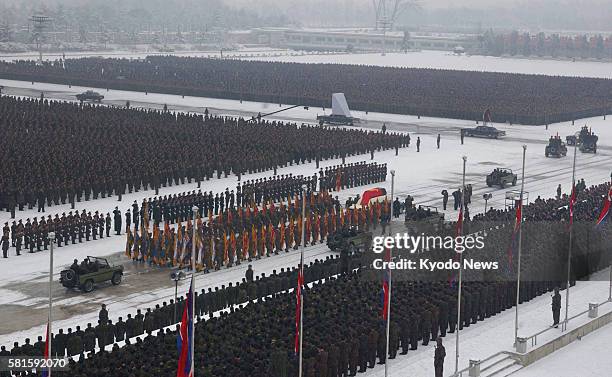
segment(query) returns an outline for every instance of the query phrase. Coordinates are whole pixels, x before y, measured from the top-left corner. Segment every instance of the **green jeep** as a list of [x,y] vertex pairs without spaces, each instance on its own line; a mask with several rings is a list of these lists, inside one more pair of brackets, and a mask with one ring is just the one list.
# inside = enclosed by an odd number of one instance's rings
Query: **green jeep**
[[360,253],[366,252],[371,248],[372,240],[372,232],[367,232],[359,231],[354,228],[343,229],[328,238],[327,245],[332,251],[344,251],[348,252],[348,255],[354,255]]
[[95,284],[102,283],[110,280],[113,285],[120,285],[123,273],[123,266],[110,266],[106,258],[101,258],[88,256],[86,267],[84,264],[78,265],[73,264],[70,268],[66,269],[61,272],[60,283],[67,288],[73,288],[77,287],[84,292],[89,292],[93,291]]

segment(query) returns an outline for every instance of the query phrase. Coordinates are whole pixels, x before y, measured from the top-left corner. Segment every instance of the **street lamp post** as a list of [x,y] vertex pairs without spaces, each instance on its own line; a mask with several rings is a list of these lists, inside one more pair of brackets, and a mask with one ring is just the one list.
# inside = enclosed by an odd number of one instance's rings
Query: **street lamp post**
[[[51,231],[48,235],[50,243],[49,264],[49,307],[48,320],[47,333],[48,357],[50,358],[52,354],[52,296],[53,274],[53,252],[55,237],[55,233]],[[49,366],[47,376],[51,377],[51,369]]]
[[[527,147],[526,145],[523,145],[522,177],[521,180],[520,203],[519,202],[520,214],[519,222],[518,249],[517,272],[516,301],[515,312],[515,339],[514,344],[516,348],[518,345],[518,317],[520,297],[521,264],[522,246],[522,217],[523,219],[522,210],[524,190],[525,168],[526,151]],[[518,207],[515,211],[519,211]]]
[[193,213],[192,234],[192,251],[191,260],[192,268],[191,291],[192,292],[191,299],[192,312],[191,325],[192,334],[191,339],[191,368],[192,376],[195,376],[194,361],[195,351],[194,347],[195,331],[195,272],[196,260],[195,256],[196,246],[195,247],[196,242],[195,238],[196,234],[196,218],[199,210],[197,206],[193,206],[192,209]]
[[[462,273],[463,253],[460,253],[459,262],[459,270],[458,295],[457,304],[456,345],[455,360],[455,376],[458,372],[459,362],[459,329],[462,319],[460,314],[461,312],[461,304],[462,282]],[[460,224],[459,231],[461,237],[463,234],[463,224],[465,216],[465,183],[466,165],[467,157],[462,155],[463,166],[462,183],[461,209],[460,214],[461,218],[457,220]]]
[[[300,276],[304,277],[303,276],[304,270],[303,271],[304,259],[305,237],[306,209],[306,185],[302,185],[302,223],[301,236],[302,238],[301,243]],[[298,377],[303,377],[303,354],[302,350],[303,342],[303,296],[300,300],[299,333],[299,372]],[[302,289],[301,285],[297,285],[297,289]]]
[[487,213],[487,207],[488,199],[489,201],[492,197],[492,194],[490,193],[486,193],[482,195],[485,202],[484,209],[483,215]]
[[[389,376],[388,375],[388,367],[389,341],[390,325],[391,303],[391,290],[392,288],[391,271],[389,268],[387,272],[388,284],[388,289],[387,310],[386,317],[387,315],[386,332],[386,339],[385,362],[385,377]],[[391,202],[389,214],[389,236],[391,236],[391,218],[393,214],[394,186],[395,169],[390,171],[392,177],[391,186]],[[392,248],[388,249],[389,257],[389,262],[393,261],[392,260]]]
[[578,138],[579,133],[576,133],[576,142],[574,146],[574,153],[572,175],[572,182],[570,198],[570,206],[572,207],[570,211],[569,238],[567,265],[566,297],[565,308],[565,319],[562,328],[564,332],[567,328],[568,321],[569,319],[568,315],[569,305],[569,292],[570,284],[571,262],[572,247],[573,225],[573,216],[572,209],[573,211],[572,194],[576,195],[575,194],[575,180],[576,162]]
[[185,275],[183,271],[176,271],[178,272],[174,272],[170,275],[171,281],[172,279],[175,283],[174,304],[174,322],[172,323],[177,323],[177,307],[178,303],[177,299],[178,295],[178,282],[183,279]]

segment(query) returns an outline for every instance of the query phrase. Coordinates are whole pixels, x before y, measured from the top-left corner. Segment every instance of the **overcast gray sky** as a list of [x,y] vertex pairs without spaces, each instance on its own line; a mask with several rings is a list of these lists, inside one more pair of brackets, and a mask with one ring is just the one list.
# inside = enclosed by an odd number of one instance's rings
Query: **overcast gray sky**
[[[372,0],[0,0],[0,22],[10,22],[16,19],[2,15],[2,7],[11,4],[23,15],[28,15],[32,8],[44,4],[47,9],[57,9],[57,3],[73,9],[83,16],[93,16],[105,22],[114,21],[129,25],[117,19],[122,13],[137,12],[152,15],[145,21],[172,26],[183,23],[208,25],[219,19],[221,24],[233,28],[247,28],[255,26],[279,26],[338,27],[349,26],[370,27],[374,25],[374,16]],[[407,8],[398,19],[396,26],[413,30],[432,26],[444,29],[473,31],[491,28],[528,30],[532,32],[547,31],[612,31],[612,0],[404,0],[405,2],[416,1],[421,9]],[[387,4],[393,4],[395,0],[387,0]]]

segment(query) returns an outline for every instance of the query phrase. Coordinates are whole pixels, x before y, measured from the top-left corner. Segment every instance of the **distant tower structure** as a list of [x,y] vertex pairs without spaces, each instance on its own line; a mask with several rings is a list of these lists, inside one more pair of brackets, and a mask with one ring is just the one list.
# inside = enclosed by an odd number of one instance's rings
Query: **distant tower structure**
[[381,30],[385,32],[392,29],[395,22],[398,16],[402,9],[410,1],[402,0],[373,0],[374,7],[376,20],[375,27],[376,30]]
[[30,21],[33,23],[32,36],[31,40],[35,42],[37,50],[39,53],[39,58],[38,63],[42,65],[42,44],[45,40],[45,32],[52,19],[50,17],[38,14],[30,17]]

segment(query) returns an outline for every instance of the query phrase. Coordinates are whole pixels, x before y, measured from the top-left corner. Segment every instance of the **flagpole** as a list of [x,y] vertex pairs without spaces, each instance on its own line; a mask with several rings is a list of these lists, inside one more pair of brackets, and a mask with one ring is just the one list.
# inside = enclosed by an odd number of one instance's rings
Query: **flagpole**
[[[571,268],[572,240],[573,228],[573,210],[572,195],[570,195],[570,207],[572,207],[572,211],[570,211],[569,238],[568,256],[567,263],[567,271],[566,292],[565,315],[564,325],[562,326],[562,330],[565,331],[567,327],[568,320],[569,300],[570,276]],[[575,192],[575,176],[576,164],[577,146],[577,142],[574,146],[574,154],[572,174],[572,184],[571,189],[572,194],[577,195]]]
[[[459,329],[461,321],[461,302],[462,280],[462,267],[463,255],[464,254],[460,253],[459,264],[460,262],[459,271],[458,296],[457,305],[457,317],[456,340],[455,365],[455,375],[457,375],[459,366]],[[463,164],[462,185],[461,208],[460,212],[461,218],[457,220],[460,221],[460,225],[459,230],[461,237],[463,234],[463,226],[465,215],[465,182],[466,166],[467,156],[462,156]]]
[[520,210],[518,242],[518,250],[517,273],[516,300],[515,313],[515,338],[514,345],[516,348],[517,342],[519,325],[518,320],[520,291],[521,267],[522,243],[522,210],[524,191],[525,167],[526,152],[527,146],[523,144],[522,178],[521,179],[520,204]]
[[[302,185],[302,230],[301,255],[300,272],[299,272],[303,280],[303,274],[305,239],[306,210],[306,185]],[[302,377],[303,373],[303,352],[302,348],[303,340],[303,298],[300,292],[300,307],[299,340],[299,372],[298,377]],[[297,289],[302,289],[301,282],[300,283]],[[298,281],[300,280],[298,277]]]
[[610,266],[610,270],[609,287],[609,296],[608,301],[612,301],[612,262],[611,262]]
[[[392,285],[391,270],[392,269],[388,268],[387,275],[388,280],[387,305],[387,310],[386,317],[387,315],[386,332],[386,341],[385,364],[385,377],[389,376],[388,375],[388,366],[389,344],[390,325],[391,303],[391,293]],[[392,233],[391,230],[391,226],[390,222],[393,215],[394,186],[395,169],[390,171],[392,177],[391,186],[391,199],[389,211],[389,237]],[[392,262],[392,248],[388,249],[389,260],[387,261]]]
[[192,234],[192,251],[191,260],[192,268],[191,291],[191,304],[192,308],[191,329],[191,337],[190,341],[191,345],[191,376],[195,377],[194,361],[195,351],[194,343],[195,335],[195,266],[196,260],[195,255],[196,247],[195,249],[196,223],[196,219],[198,212],[199,208],[197,206],[193,206],[192,209],[193,213]]
[[[55,238],[55,232],[49,232],[48,237],[50,242],[49,265],[49,310],[48,317],[47,336],[48,358],[52,357],[52,308],[52,296],[53,274],[53,249]],[[47,376],[51,377],[51,367],[49,367]]]

